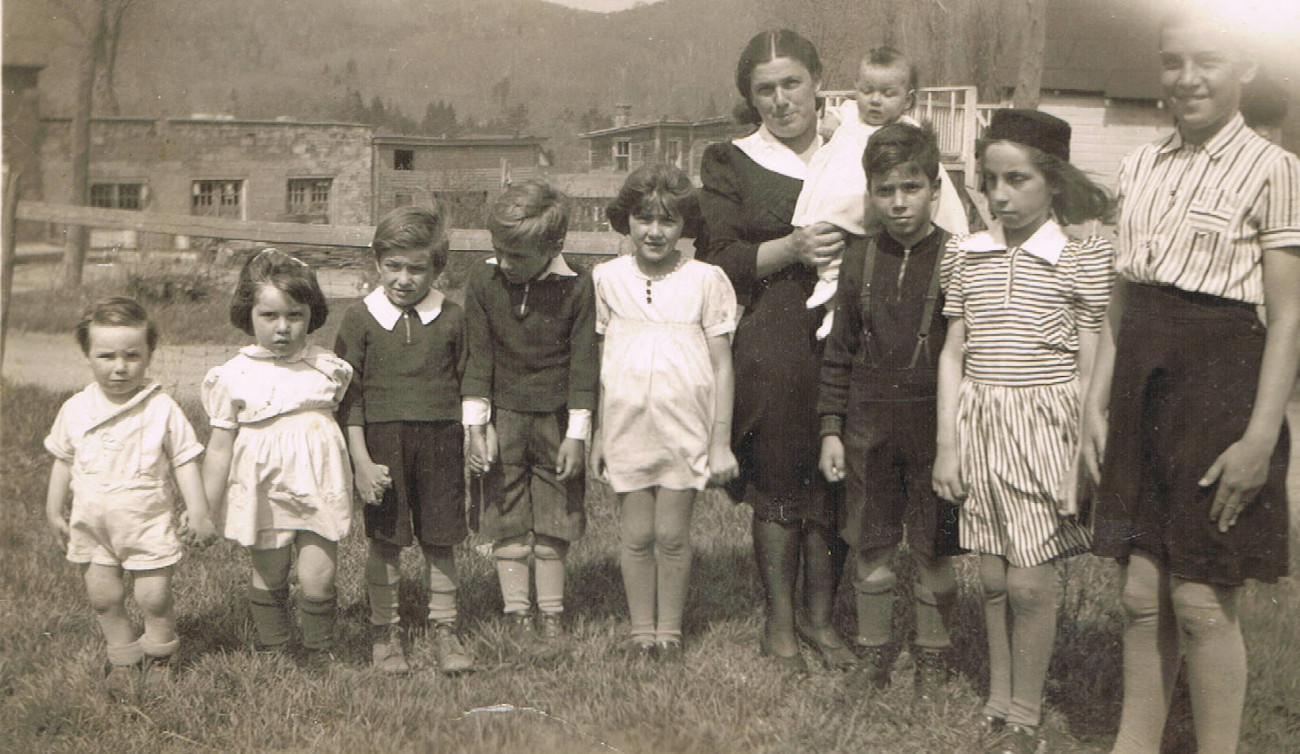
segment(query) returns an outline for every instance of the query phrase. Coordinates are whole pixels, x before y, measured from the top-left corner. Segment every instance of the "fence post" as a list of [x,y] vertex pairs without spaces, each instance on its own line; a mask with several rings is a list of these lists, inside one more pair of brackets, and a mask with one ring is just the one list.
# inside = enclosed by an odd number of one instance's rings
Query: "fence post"
[[16,211],[19,194],[19,183],[22,172],[11,172],[6,168],[3,173],[3,196],[0,211],[0,228],[3,235],[0,246],[0,369],[3,364],[11,298],[12,286],[16,256]]

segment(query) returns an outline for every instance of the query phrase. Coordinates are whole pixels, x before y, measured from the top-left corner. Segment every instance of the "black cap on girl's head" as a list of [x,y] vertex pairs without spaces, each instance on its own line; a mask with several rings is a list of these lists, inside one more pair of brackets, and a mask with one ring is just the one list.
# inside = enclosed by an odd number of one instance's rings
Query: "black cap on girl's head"
[[983,137],[986,142],[1006,140],[1026,145],[1069,162],[1071,127],[1067,122],[1049,114],[1034,110],[1018,109],[1004,109],[995,111]]

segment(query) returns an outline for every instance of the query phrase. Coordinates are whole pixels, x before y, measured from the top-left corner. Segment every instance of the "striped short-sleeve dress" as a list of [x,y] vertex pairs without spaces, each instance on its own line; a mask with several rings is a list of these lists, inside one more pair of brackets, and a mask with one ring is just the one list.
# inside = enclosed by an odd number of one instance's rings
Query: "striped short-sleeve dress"
[[1008,248],[998,229],[951,240],[945,254],[942,280],[945,292],[944,316],[963,319],[966,330],[964,372],[957,403],[961,470],[969,492],[960,512],[960,545],[978,553],[1000,555],[1016,567],[1029,567],[1089,550],[1089,534],[1075,519],[1061,516],[1069,466],[1079,443],[1080,398],[1077,359],[1080,330],[1099,331],[1113,276],[1113,249],[1108,241],[1096,237],[1081,241],[1069,239],[1051,219],[1019,247]]

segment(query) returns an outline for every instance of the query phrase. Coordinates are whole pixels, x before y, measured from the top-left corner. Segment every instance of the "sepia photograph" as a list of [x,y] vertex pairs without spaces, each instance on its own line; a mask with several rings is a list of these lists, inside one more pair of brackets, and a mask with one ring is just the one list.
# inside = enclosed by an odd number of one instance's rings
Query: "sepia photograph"
[[38,752],[445,752],[449,754],[1283,754],[1300,751],[1300,2],[1269,0],[0,0],[3,63],[0,330],[0,750]]

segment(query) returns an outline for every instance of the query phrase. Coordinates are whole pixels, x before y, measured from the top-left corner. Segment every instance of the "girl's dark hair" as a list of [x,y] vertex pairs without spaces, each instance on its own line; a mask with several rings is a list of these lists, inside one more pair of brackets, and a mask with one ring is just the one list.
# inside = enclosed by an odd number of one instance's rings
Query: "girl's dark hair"
[[91,304],[84,312],[82,318],[75,327],[74,334],[83,354],[89,355],[90,338],[89,331],[91,326],[126,327],[144,328],[146,332],[147,346],[150,353],[155,350],[159,337],[157,325],[150,319],[144,307],[132,297],[117,296],[99,300]]
[[862,164],[869,183],[873,176],[883,176],[901,165],[910,165],[933,181],[939,177],[941,155],[937,143],[937,137],[929,124],[919,127],[904,122],[895,122],[881,128],[870,136],[863,153]]
[[742,100],[734,109],[733,114],[737,121],[747,124],[758,124],[762,120],[751,100],[751,86],[753,72],[756,66],[781,58],[789,58],[802,64],[815,79],[822,75],[822,65],[815,46],[798,32],[788,29],[763,31],[751,38],[742,52],[737,65],[735,81]]
[[494,243],[532,248],[552,256],[561,250],[567,233],[569,217],[568,197],[543,181],[524,181],[510,186],[490,204],[487,226]]
[[447,222],[440,205],[435,203],[431,208],[409,205],[394,208],[381,217],[371,244],[376,261],[381,261],[384,255],[396,251],[427,251],[434,271],[441,271],[447,262],[449,247]]
[[[997,143],[1005,143],[1026,150],[1036,168],[1043,174],[1048,186],[1053,189],[1052,207],[1058,219],[1065,224],[1074,224],[1093,219],[1106,219],[1112,214],[1114,203],[1110,193],[1085,175],[1081,170],[1070,163],[1036,148],[1016,141],[1004,140],[988,142],[981,140],[977,142],[976,154],[981,161],[988,146]],[[981,168],[979,186],[981,192],[985,191],[983,173]]]
[[613,230],[627,236],[630,232],[629,218],[649,209],[662,208],[669,216],[679,219],[683,225],[682,237],[695,238],[700,230],[701,218],[696,190],[687,174],[674,166],[660,163],[655,163],[642,166],[628,176],[618,194],[604,209]]
[[250,335],[254,334],[251,314],[258,292],[262,285],[272,285],[300,304],[309,306],[311,311],[307,332],[313,332],[325,323],[328,313],[328,305],[313,270],[303,262],[275,248],[266,248],[246,261],[241,269],[238,281],[230,306],[230,321],[237,328]]

